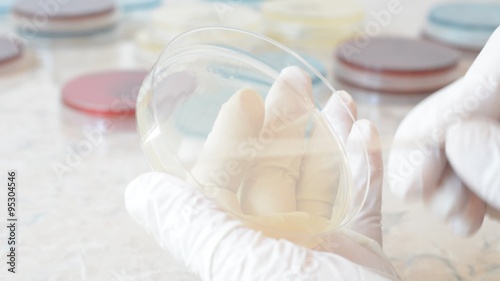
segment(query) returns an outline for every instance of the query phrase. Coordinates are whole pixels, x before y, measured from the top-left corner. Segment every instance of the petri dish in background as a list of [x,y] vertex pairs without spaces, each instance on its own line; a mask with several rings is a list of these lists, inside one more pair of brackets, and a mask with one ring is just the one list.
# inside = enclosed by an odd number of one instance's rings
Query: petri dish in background
[[[218,8],[217,3],[213,3],[201,1],[193,3],[184,3],[166,4],[154,10],[151,15],[151,20],[145,28],[136,33],[135,40],[138,51],[138,58],[143,61],[152,64],[163,49],[170,41],[180,34],[196,28],[214,26],[222,26],[236,28],[262,33],[264,29],[264,25],[260,13],[254,9],[245,5],[233,4],[224,8]],[[235,40],[235,38],[227,38],[227,40]]]
[[23,57],[24,49],[24,45],[20,41],[15,38],[4,35],[0,35],[0,73],[4,73],[14,71],[19,64]]
[[362,89],[385,93],[408,94],[430,93],[445,86],[459,77],[458,67],[459,63],[459,53],[450,48],[426,41],[405,38],[387,37],[372,38],[367,46],[357,47],[356,41],[349,41],[340,45],[336,51],[335,70],[335,78],[341,82]]
[[123,12],[134,12],[146,10],[150,10],[157,7],[161,5],[162,1],[163,0],[118,0],[118,4]]
[[461,53],[461,73],[464,75],[471,65],[497,27],[500,26],[500,4],[496,3],[487,3],[464,2],[460,3],[446,3],[434,6],[428,13],[426,24],[421,35],[424,39],[448,46],[455,49]]
[[3,79],[2,84],[5,87],[4,83],[8,81],[12,82],[16,81],[19,83],[18,79],[10,79],[19,74],[24,72],[29,69],[35,65],[37,60],[34,52],[24,44],[22,40],[18,37],[10,33],[11,34],[0,34],[0,73]]
[[4,15],[9,13],[10,9],[12,5],[15,1],[16,0],[3,0],[1,1],[0,2],[0,18]]
[[123,129],[134,129],[135,105],[139,89],[147,73],[146,71],[138,70],[117,70],[84,75],[75,78],[67,82],[63,87],[61,91],[61,99],[65,107],[63,111],[63,121],[72,126],[76,125],[79,127],[87,126],[98,127],[104,131],[109,131],[116,128]]
[[427,22],[423,32],[425,36],[448,45],[461,49],[479,52],[484,46],[497,27],[500,26],[500,4],[496,3],[489,3],[463,2],[461,3],[447,3],[438,5],[432,8],[427,17]]
[[460,57],[458,52],[443,45],[426,41],[406,38],[385,37],[371,38],[368,45],[358,46],[356,40],[343,43],[337,50],[334,69],[335,86],[350,93],[356,101],[358,109],[358,117],[370,120],[380,128],[380,137],[384,151],[389,151],[394,133],[403,119],[411,109],[430,94],[448,84],[460,76]]
[[355,1],[345,1],[339,0],[331,1],[317,0],[304,2],[300,0],[277,0],[264,2],[261,8],[263,14],[268,24],[267,35],[276,40],[301,51],[328,52],[328,54],[341,42],[349,39],[355,36],[355,28],[364,20],[365,14],[364,8]]
[[[334,132],[340,129],[326,121],[326,117],[321,111],[325,104],[316,98],[318,88],[312,88],[311,96],[304,90],[295,86],[293,81],[288,80],[269,93],[271,87],[281,73],[308,71],[312,81],[319,79],[329,91],[331,96],[342,104],[340,97],[325,78],[308,62],[286,47],[270,39],[254,33],[228,28],[201,28],[180,35],[166,47],[145,80],[137,101],[136,117],[138,129],[144,152],[153,170],[161,171],[185,180],[196,186],[208,197],[219,203],[248,226],[262,231],[268,236],[287,239],[309,247],[317,246],[322,236],[340,229],[357,215],[367,195],[367,186],[361,186],[360,200],[354,200],[352,172],[349,165],[352,155],[346,154],[344,145]],[[296,134],[284,135],[275,127],[259,126],[259,113],[279,118],[290,104],[302,115],[284,120],[281,128],[296,128]],[[258,167],[271,162],[285,169],[267,178],[260,175]],[[278,183],[262,193],[255,190],[267,185],[257,183],[262,179],[271,179]],[[250,156],[239,150],[239,146],[249,144],[252,140],[258,142],[254,149],[250,148]],[[288,173],[299,166],[291,185],[282,184],[289,183]],[[257,137],[237,135],[242,131],[250,128]],[[278,64],[270,53],[288,57],[280,60],[286,64]],[[211,176],[223,173],[229,181],[223,182]],[[367,161],[366,146],[356,155]],[[311,183],[320,178],[324,190],[315,190],[320,185]],[[193,124],[197,124],[197,132],[186,128]],[[300,207],[283,207],[284,201]],[[338,110],[352,117],[344,106]],[[241,110],[230,111],[238,103]],[[359,177],[369,177],[369,169]],[[360,133],[355,125],[352,132]],[[227,38],[240,38],[240,40],[227,40]],[[223,127],[220,122],[227,125],[232,128]]]
[[105,33],[115,28],[118,20],[118,8],[115,0],[73,0],[63,5],[56,2],[41,2],[34,0],[20,0],[15,2],[11,10],[12,18],[14,26],[19,33],[24,37],[28,39],[42,37],[54,38],[63,37],[81,37],[90,36],[101,33]]

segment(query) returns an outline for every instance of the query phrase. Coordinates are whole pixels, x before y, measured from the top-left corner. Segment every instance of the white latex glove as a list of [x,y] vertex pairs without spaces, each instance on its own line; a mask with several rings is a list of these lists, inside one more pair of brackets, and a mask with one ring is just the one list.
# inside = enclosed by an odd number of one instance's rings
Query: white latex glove
[[456,82],[432,95],[412,110],[401,124],[396,134],[389,158],[388,172],[390,188],[403,198],[424,200],[435,214],[447,220],[456,233],[462,235],[470,235],[479,229],[486,214],[499,218],[498,213],[500,209],[500,126],[498,122],[500,117],[500,27],[493,35],[465,76]]
[[[346,92],[340,92],[332,97],[323,111],[329,121],[334,123],[340,137],[353,157],[351,162],[356,188],[354,192],[361,192],[369,179],[370,187],[367,201],[356,219],[349,224],[348,228],[323,238],[321,243],[314,249],[302,247],[283,239],[270,238],[246,226],[223,209],[221,205],[236,212],[240,211],[235,194],[243,179],[237,175],[224,182],[225,191],[219,193],[214,202],[201,193],[195,186],[177,178],[158,172],[144,174],[129,184],[125,196],[127,208],[133,218],[153,235],[163,249],[167,250],[203,280],[352,280],[399,280],[397,274],[382,250],[381,219],[381,189],[383,173],[379,139],[376,130],[370,122],[362,120],[356,122],[362,135],[351,133],[352,122],[345,111],[339,109],[345,105],[355,117],[356,109],[352,99]],[[277,105],[276,100],[283,99],[284,82],[310,92],[310,78],[298,68],[291,67],[283,70],[267,97],[265,106],[266,116],[259,109],[254,95],[248,90],[240,91],[223,106],[212,132],[208,138],[198,164],[191,171],[202,181],[209,180],[209,174],[224,166],[223,160],[232,161],[234,143],[219,138],[226,137],[235,140],[244,140],[257,132],[256,128],[266,128]],[[257,213],[272,209],[284,210],[296,208],[307,210],[322,210],[322,205],[315,206],[290,203],[290,198],[294,198],[295,190],[291,189],[292,194],[257,204],[251,203],[240,207],[251,213]],[[274,136],[277,138],[304,131],[299,117],[291,126]],[[292,164],[283,168],[291,178],[285,178],[279,187],[285,190],[291,187],[284,183],[294,179],[296,159],[288,159]],[[369,143],[370,179],[366,178],[367,167],[360,152],[362,142]],[[269,199],[260,185],[247,191],[250,197]],[[249,168],[243,159],[237,159],[239,167],[245,167],[255,173],[260,170],[262,165],[253,165]],[[277,104],[285,104],[293,109],[293,101],[286,98]],[[273,177],[266,177],[264,185],[273,184]],[[212,154],[214,149],[222,153],[215,158]],[[292,114],[303,114],[298,110],[291,110]],[[281,149],[275,145],[271,145],[274,151]],[[260,152],[265,155],[269,152],[267,148]],[[251,182],[246,186],[255,187],[255,183]],[[229,122],[233,118],[238,122]],[[294,147],[300,144],[290,143]],[[271,168],[277,169],[278,165]]]

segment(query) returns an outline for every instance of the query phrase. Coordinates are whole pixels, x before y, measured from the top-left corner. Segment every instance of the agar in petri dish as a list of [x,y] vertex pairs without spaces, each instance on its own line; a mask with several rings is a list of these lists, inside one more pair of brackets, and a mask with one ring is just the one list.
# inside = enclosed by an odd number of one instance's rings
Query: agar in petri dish
[[263,2],[261,10],[269,24],[268,35],[282,43],[305,50],[316,49],[327,49],[330,51],[339,43],[353,37],[355,32],[355,27],[364,19],[365,13],[364,8],[355,2],[351,1],[325,1],[317,0],[304,2],[300,0],[278,0],[274,1]]
[[[153,63],[161,52],[169,42],[179,35],[190,30],[203,27],[223,26],[247,30],[253,32],[262,33],[264,29],[264,24],[260,13],[247,5],[243,5],[223,6],[231,10],[220,10],[216,3],[204,2],[199,2],[194,5],[191,3],[176,3],[166,4],[152,11],[149,24],[137,32],[134,38],[137,48],[137,55],[139,59],[148,63],[148,65]],[[228,41],[235,40],[242,40],[242,38],[227,38]],[[247,42],[249,45],[253,42]]]
[[86,75],[78,77],[66,83],[62,90],[62,102],[68,107],[78,111],[93,115],[109,117],[133,116],[135,112],[136,99],[141,85],[147,73],[146,71],[132,70],[126,70],[122,71],[112,71]]
[[14,0],[4,0],[0,1],[0,16],[6,14],[10,11],[12,4],[16,1]]
[[118,4],[123,11],[128,12],[132,12],[145,10],[149,10],[157,7],[161,4],[161,0],[118,0]]
[[[69,1],[64,5],[57,6],[48,4],[50,2],[42,2],[34,0],[20,0],[14,3],[11,12],[13,16],[13,21],[16,28],[20,33],[26,36],[59,37],[87,36],[112,30],[115,26],[118,18],[118,11],[116,1],[112,0],[75,0]],[[41,3],[46,3],[46,7],[41,7]]]
[[461,49],[477,51],[481,50],[497,27],[500,26],[500,4],[496,3],[481,3],[465,2],[463,3],[446,3],[438,5],[432,8],[427,17],[427,22],[423,32],[424,36],[436,41]]
[[337,79],[346,84],[364,89],[390,93],[425,93],[434,91],[443,87],[458,78],[457,68],[459,61],[459,54],[450,48],[426,41],[404,38],[386,37],[372,38],[368,45],[358,49],[355,41],[346,42],[339,46],[336,53],[335,75]]

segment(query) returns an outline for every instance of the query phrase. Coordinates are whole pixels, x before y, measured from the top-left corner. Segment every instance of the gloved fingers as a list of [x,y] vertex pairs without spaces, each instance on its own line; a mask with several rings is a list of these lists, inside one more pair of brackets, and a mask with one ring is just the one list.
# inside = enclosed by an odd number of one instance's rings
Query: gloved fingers
[[340,173],[343,156],[341,151],[331,138],[328,127],[321,118],[313,128],[302,159],[301,174],[298,183],[296,192],[297,202],[297,211],[306,212],[310,214],[320,216],[331,219],[332,215],[332,207],[337,195],[340,178]]
[[449,223],[453,230],[457,235],[466,236],[472,235],[474,233],[480,228],[483,222],[485,216],[486,210],[486,204],[479,197],[469,190],[466,191],[470,194],[467,197],[468,199],[463,209],[459,213],[455,215],[450,218]]
[[500,104],[500,69],[498,66],[500,63],[500,54],[498,51],[500,48],[500,28],[499,26],[489,39],[487,43],[464,77],[465,86],[463,91],[460,105],[462,108],[456,110],[461,110],[461,117],[465,119],[470,116],[477,117],[481,116],[496,119],[500,119],[500,112],[498,108]]
[[264,116],[264,104],[259,94],[252,90],[248,89],[243,89],[234,94],[222,107],[210,133],[206,140],[202,151],[198,159],[191,172],[192,178],[188,179],[189,182],[199,185],[208,197],[212,197],[219,203],[233,211],[242,213],[240,207],[236,194],[245,176],[249,165],[253,159],[250,155],[243,153],[242,148],[245,144],[252,140],[257,138],[262,128]]
[[[298,246],[285,240],[277,240],[265,237],[259,232],[244,227],[240,221],[232,218],[194,188],[181,180],[158,172],[141,175],[130,183],[126,190],[125,199],[126,206],[131,216],[151,233],[163,249],[167,250],[203,280],[211,280],[215,281],[232,280],[250,281],[259,280],[293,280],[293,278],[301,280],[346,280],[354,276],[366,280],[396,280],[398,277],[384,271],[384,267],[373,269],[359,265],[341,256],[327,253],[320,253]],[[372,262],[376,265],[384,263],[374,255]],[[359,255],[366,256],[362,250]]]
[[447,165],[440,181],[439,185],[425,200],[426,204],[435,215],[442,219],[447,220],[461,212],[465,207],[469,199],[470,193],[461,179],[456,175],[451,167]]
[[284,68],[266,96],[265,106],[266,113],[263,128],[259,136],[257,147],[257,157],[251,166],[243,185],[241,194],[243,211],[248,214],[257,215],[296,211],[296,200],[295,191],[300,172],[301,161],[306,141],[306,130],[313,107],[312,100],[312,85],[309,75],[296,66]]
[[[362,207],[354,220],[349,224],[349,228],[354,231],[360,233],[382,245],[381,220],[382,185],[383,179],[383,163],[382,158],[381,145],[378,133],[374,125],[370,122],[366,120],[359,120],[355,124],[349,136],[346,149],[348,154],[354,181],[354,189],[353,193],[354,199],[353,208],[359,208],[362,204]],[[367,151],[364,153],[365,147]]]
[[406,199],[420,199],[437,187],[439,181],[446,162],[442,149],[446,128],[474,116],[487,116],[494,119],[500,118],[500,112],[497,108],[500,104],[500,69],[498,65],[500,61],[500,27],[494,33],[464,78],[439,91],[415,107],[402,122],[395,136],[389,159],[388,173],[390,186],[394,193]]
[[351,131],[352,126],[357,118],[357,108],[355,103],[352,97],[345,91],[336,91],[330,98],[322,113],[325,118],[333,128],[336,134],[340,139],[343,144],[345,144]]
[[452,167],[455,171],[471,190],[490,206],[500,210],[500,174],[499,170],[500,164],[500,124],[495,120],[483,118],[475,118],[457,124],[448,130],[446,136],[446,154]]
[[340,141],[344,144],[350,131],[356,115],[356,109],[355,104],[351,96],[344,91],[339,91],[331,96],[326,106],[318,117],[311,132],[302,160],[301,173],[297,188],[297,210],[331,219],[332,215],[332,207],[337,195],[340,178],[340,173],[343,157],[343,153],[332,139],[327,122],[333,127]]

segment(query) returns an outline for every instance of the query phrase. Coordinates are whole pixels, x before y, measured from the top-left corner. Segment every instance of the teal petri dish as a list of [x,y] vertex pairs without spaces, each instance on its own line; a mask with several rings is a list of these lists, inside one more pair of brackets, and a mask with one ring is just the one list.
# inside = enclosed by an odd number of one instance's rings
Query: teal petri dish
[[132,12],[142,11],[154,9],[162,4],[162,0],[118,0],[118,4],[122,11],[127,12],[125,13]]
[[0,2],[0,17],[8,13],[9,12],[11,7],[15,0],[3,0],[1,1]]
[[465,2],[461,3],[448,3],[438,5],[431,9],[427,17],[427,22],[424,31],[424,36],[459,49],[480,51],[483,47],[496,28],[500,26],[500,4],[496,3],[486,3]]

